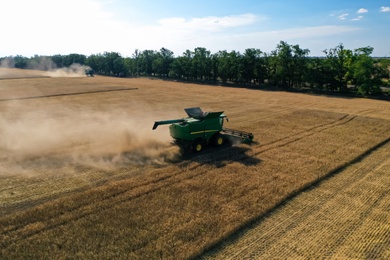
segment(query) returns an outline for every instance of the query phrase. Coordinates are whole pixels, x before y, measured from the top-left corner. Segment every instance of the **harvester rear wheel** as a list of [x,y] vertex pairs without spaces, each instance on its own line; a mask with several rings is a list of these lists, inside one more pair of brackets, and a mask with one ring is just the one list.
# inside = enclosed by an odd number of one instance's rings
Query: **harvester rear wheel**
[[202,151],[204,147],[204,143],[203,140],[199,139],[198,139],[194,140],[194,141],[192,145],[192,150],[195,152],[200,152]]

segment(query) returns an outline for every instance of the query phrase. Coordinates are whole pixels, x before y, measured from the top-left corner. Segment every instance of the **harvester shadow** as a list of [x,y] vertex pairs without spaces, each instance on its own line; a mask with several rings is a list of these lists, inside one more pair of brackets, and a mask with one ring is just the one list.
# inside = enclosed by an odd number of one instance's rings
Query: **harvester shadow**
[[181,152],[180,159],[184,162],[197,162],[201,164],[206,164],[213,165],[218,168],[223,167],[231,163],[236,162],[240,163],[246,166],[251,166],[258,165],[262,161],[255,157],[248,155],[247,152],[251,150],[250,146],[238,145],[225,144],[224,146],[218,147],[209,146],[199,153],[187,152]]

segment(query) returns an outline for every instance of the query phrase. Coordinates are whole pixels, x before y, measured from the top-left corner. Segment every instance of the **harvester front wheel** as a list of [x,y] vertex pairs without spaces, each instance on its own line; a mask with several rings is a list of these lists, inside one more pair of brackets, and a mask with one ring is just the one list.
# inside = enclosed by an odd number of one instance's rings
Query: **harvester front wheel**
[[218,147],[219,146],[223,145],[224,144],[224,140],[221,134],[217,133],[213,138],[213,144]]
[[192,150],[195,152],[200,152],[202,151],[204,147],[204,143],[203,140],[199,139],[198,139],[194,140],[194,141],[192,145]]

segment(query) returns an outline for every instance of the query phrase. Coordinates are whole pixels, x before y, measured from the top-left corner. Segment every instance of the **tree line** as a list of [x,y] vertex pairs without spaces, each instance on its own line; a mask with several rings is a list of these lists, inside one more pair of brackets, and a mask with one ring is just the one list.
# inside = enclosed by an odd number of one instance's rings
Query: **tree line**
[[171,78],[190,81],[216,82],[251,85],[270,86],[286,89],[296,89],[309,88],[314,90],[344,93],[353,93],[364,96],[381,94],[381,86],[389,85],[389,76],[390,58],[372,58],[373,48],[369,46],[351,50],[345,48],[342,44],[324,51],[324,57],[309,57],[309,49],[303,49],[298,45],[291,45],[284,41],[280,41],[277,45],[275,50],[267,53],[255,48],[248,48],[242,53],[233,50],[229,52],[225,50],[212,53],[204,47],[197,47],[193,51],[187,50],[180,56],[175,57],[173,52],[165,48],[158,50],[135,50],[131,57],[122,57],[118,52],[105,52],[101,54],[95,54],[88,56],[77,54],[45,56],[37,56],[27,58],[22,56],[6,57],[0,58],[1,63],[7,62],[11,66],[18,68],[29,68],[48,69],[53,66],[57,68],[67,67],[75,63],[90,66],[97,74],[104,75],[126,77],[133,77],[142,76]]

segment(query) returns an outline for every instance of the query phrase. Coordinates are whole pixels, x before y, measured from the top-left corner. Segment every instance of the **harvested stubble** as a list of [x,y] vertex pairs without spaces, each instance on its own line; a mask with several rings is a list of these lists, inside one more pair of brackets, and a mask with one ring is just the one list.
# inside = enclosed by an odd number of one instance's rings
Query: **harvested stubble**
[[[82,86],[97,90],[108,86],[137,87],[137,91],[97,93],[91,95],[54,97],[43,99],[0,102],[0,110],[4,116],[2,127],[27,120],[22,116],[33,107],[37,111],[51,111],[34,116],[64,127],[64,131],[80,134],[70,141],[65,133],[58,135],[67,137],[68,142],[55,140],[54,145],[36,154],[26,154],[27,158],[17,158],[9,147],[0,147],[5,156],[1,157],[0,198],[1,202],[0,235],[1,257],[6,258],[22,257],[51,258],[77,257],[88,258],[187,258],[196,255],[266,213],[291,195],[354,159],[390,136],[390,103],[363,99],[347,99],[233,88],[204,86],[146,79],[121,79],[97,77],[70,79],[30,79],[18,87],[28,90],[31,84],[40,94],[51,93],[50,87],[56,86],[56,91],[65,91]],[[176,151],[164,145],[169,142],[168,129],[161,127],[155,133],[138,126],[145,134],[136,138],[156,139],[153,135],[163,139],[140,154],[131,149],[128,138],[133,138],[131,126],[118,121],[126,120],[126,115],[133,125],[143,118],[152,126],[154,120],[183,117],[183,107],[200,106],[205,110],[224,111],[229,117],[229,127],[253,132],[258,142],[249,147],[242,145],[220,149],[208,148],[204,153],[184,160],[175,158]],[[98,120],[115,128],[126,127],[123,147],[111,147],[112,138],[105,142],[101,139],[105,134],[123,138],[122,134],[103,127],[99,132],[84,125]],[[2,86],[10,96],[16,80],[2,80]],[[72,132],[72,121],[74,128],[81,125],[86,127]],[[156,154],[166,160],[153,160]],[[174,155],[167,156],[167,150]]]
[[388,190],[390,183],[390,162],[388,158],[390,147],[390,140],[387,143],[358,160],[332,177],[324,181],[314,188],[307,190],[294,198],[265,218],[260,220],[233,236],[228,240],[203,256],[203,259],[242,259],[246,258],[265,259],[274,258],[281,259],[292,258],[296,259],[300,258],[363,259],[388,259],[390,255],[390,229],[389,208],[390,194]]

